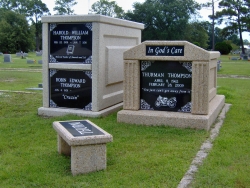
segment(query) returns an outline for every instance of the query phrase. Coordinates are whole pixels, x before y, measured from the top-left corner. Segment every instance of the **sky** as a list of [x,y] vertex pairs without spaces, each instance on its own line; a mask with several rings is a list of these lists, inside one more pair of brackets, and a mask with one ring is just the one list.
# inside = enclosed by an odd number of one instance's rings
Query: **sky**
[[[74,11],[74,13],[80,15],[84,14],[88,14],[89,9],[91,9],[91,5],[99,0],[76,0],[77,4],[73,7]],[[109,0],[112,1],[116,1],[118,6],[122,7],[124,11],[132,10],[133,8],[133,6],[132,6],[134,2],[138,2],[142,3],[146,1],[144,0]],[[208,15],[212,14],[212,10],[210,9],[202,9],[200,12],[201,16],[203,16],[199,19],[209,21]],[[53,9],[55,5],[55,0],[42,0],[42,2],[46,4],[53,16],[53,13],[54,15]],[[243,39],[248,39],[246,40],[250,41],[250,36],[248,32],[244,32],[246,33],[243,33]],[[201,3],[205,3],[209,0],[196,0],[196,2]],[[214,6],[217,7],[218,5],[218,1],[217,4]]]

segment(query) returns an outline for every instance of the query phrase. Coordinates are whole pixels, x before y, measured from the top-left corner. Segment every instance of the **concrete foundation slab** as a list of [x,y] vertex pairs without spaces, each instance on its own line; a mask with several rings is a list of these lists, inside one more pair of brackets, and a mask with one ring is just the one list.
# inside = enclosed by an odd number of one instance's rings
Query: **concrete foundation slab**
[[61,108],[52,108],[40,107],[38,110],[38,115],[45,116],[52,116],[50,117],[58,116],[62,116],[71,114],[84,117],[91,117],[95,118],[96,117],[100,117],[105,116],[113,112],[117,111],[121,109],[123,105],[123,103],[120,103],[113,106],[107,108],[103,110],[96,112],[90,111],[86,111],[79,109]]
[[177,127],[182,128],[192,128],[209,130],[212,124],[213,124],[221,110],[225,104],[225,99],[224,95],[217,95],[210,101],[209,106],[209,111],[208,115],[194,115],[196,114],[178,112],[160,111],[139,110],[137,111],[127,110],[123,110],[118,112],[117,121],[119,122],[123,122],[133,124],[137,124],[159,126],[161,125]]

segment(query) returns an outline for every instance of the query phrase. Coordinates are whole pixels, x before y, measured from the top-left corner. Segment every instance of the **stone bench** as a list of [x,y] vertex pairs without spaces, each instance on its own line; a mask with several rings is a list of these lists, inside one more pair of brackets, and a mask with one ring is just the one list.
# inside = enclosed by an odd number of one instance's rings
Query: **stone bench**
[[106,169],[106,143],[112,142],[113,138],[111,135],[93,123],[87,120],[77,120],[71,121],[53,122],[53,128],[57,131],[58,135],[58,150],[59,154],[71,155],[71,171],[73,175],[82,174],[96,171]]

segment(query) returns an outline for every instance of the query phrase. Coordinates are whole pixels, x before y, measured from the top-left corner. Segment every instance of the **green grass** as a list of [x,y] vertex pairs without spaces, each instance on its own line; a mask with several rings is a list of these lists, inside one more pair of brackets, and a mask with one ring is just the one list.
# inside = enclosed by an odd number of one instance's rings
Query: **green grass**
[[[16,57],[16,54],[11,54],[13,63],[3,63],[3,56],[0,56],[0,90],[24,91],[27,88],[31,88],[38,87],[38,83],[42,83],[42,64],[38,64],[38,60],[40,60],[43,58],[40,56],[36,56],[36,54],[34,53],[29,53],[27,58],[25,59],[20,58],[22,57]],[[27,64],[27,59],[31,59],[36,60],[36,64]]]
[[[98,187],[171,187],[177,187],[203,142],[207,139],[209,132],[200,130],[182,129],[167,127],[155,127],[134,125],[117,122],[117,114],[115,113],[103,118],[87,118],[114,136],[113,142],[107,144],[107,169],[102,171],[83,175],[72,176],[70,170],[70,157],[58,154],[56,133],[52,127],[54,121],[85,119],[77,116],[68,116],[48,118],[37,116],[37,109],[42,106],[42,92],[38,91],[30,94],[24,93],[0,92],[0,187],[6,188],[19,187]],[[249,137],[250,129],[248,124],[250,115],[250,79],[218,78],[218,93],[226,95],[226,102],[232,104],[218,138],[215,140],[213,149],[196,175],[192,187],[250,187],[249,168],[250,160]],[[0,72],[0,90],[24,91],[28,87],[33,87],[42,82],[41,72],[25,72],[4,70]],[[222,56],[224,75],[231,72],[235,75],[240,74],[232,65],[230,68],[231,61],[226,61],[227,57]],[[23,68],[34,69],[27,64],[14,61],[11,65],[15,68]],[[242,62],[244,67],[241,73],[248,76],[250,64]],[[0,68],[9,68],[7,64],[0,63]]]
[[121,123],[117,123],[116,118],[116,112],[104,118],[89,119],[113,135],[114,141],[107,145],[107,169],[99,172],[72,177],[70,170],[70,158],[57,153],[56,133],[52,127],[53,121],[63,120],[80,119],[76,116],[70,116],[51,118],[46,118],[37,116],[37,108],[42,105],[42,97],[41,93],[28,94],[16,93],[5,93],[0,95],[1,99],[0,128],[1,135],[0,140],[0,187],[73,187],[176,187],[202,143],[209,134],[205,131],[186,129],[179,129],[167,127],[152,127],[138,126]]
[[40,72],[36,72],[18,71],[12,71],[0,70],[0,90],[6,90],[19,91],[23,91],[27,89],[25,88],[31,88],[38,87],[38,83],[42,83],[42,73]]
[[237,75],[246,76],[250,76],[250,61],[242,60],[231,60],[230,57],[232,56],[228,55],[222,56],[221,55],[220,61],[221,59],[222,65],[221,63],[222,67],[221,69],[218,73],[220,76],[220,74],[227,75]]
[[[10,63],[4,63],[4,55],[0,56],[0,69],[7,68],[29,68],[42,69],[42,64],[38,64],[38,60],[41,60],[42,58],[42,56],[35,56],[37,55],[33,52],[30,52],[26,58],[24,59],[20,58],[22,57],[17,57],[16,54],[11,54],[12,62]],[[37,61],[33,64],[27,64],[27,60],[29,59],[30,60],[34,60]]]

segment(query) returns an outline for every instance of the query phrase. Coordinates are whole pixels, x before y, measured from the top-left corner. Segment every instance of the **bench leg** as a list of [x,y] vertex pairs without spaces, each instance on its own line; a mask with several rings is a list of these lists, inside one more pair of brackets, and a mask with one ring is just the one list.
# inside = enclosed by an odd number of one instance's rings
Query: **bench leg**
[[96,171],[106,169],[106,144],[97,144],[99,145],[95,145],[75,146],[71,146],[71,170],[73,175],[82,174]]
[[58,152],[59,154],[63,154],[69,156],[71,155],[71,148],[63,139],[60,135],[57,135],[58,145]]

